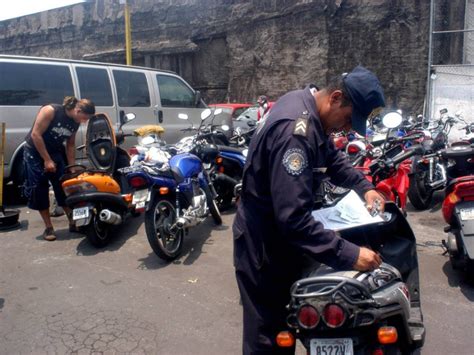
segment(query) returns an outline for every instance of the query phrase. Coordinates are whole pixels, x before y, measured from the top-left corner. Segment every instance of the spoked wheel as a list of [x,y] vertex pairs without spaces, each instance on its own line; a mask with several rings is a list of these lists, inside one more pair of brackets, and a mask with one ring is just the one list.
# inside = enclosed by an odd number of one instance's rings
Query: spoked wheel
[[112,226],[99,220],[99,214],[93,213],[91,221],[85,228],[85,232],[86,236],[90,243],[96,247],[100,248],[106,246],[110,241],[112,236],[111,231]]
[[145,223],[147,238],[154,252],[161,258],[169,261],[173,260],[179,256],[181,252],[183,244],[184,230],[175,226],[177,217],[174,205],[167,200],[163,199],[155,199],[145,215]]
[[222,218],[218,207],[216,201],[213,197],[210,189],[207,185],[204,190],[205,190],[206,199],[209,210],[213,218],[215,224],[217,225],[221,225],[222,223]]
[[428,179],[428,170],[417,168],[414,174],[410,176],[408,195],[409,200],[416,209],[421,210],[427,209],[431,203],[433,194],[433,190],[427,185]]

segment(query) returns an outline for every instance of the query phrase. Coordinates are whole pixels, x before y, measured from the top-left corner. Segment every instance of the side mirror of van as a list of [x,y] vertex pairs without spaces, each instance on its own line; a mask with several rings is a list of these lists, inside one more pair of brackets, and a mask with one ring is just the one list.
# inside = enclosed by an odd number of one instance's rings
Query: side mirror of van
[[195,93],[194,102],[194,106],[197,107],[198,107],[201,101],[202,96],[200,91],[198,89]]

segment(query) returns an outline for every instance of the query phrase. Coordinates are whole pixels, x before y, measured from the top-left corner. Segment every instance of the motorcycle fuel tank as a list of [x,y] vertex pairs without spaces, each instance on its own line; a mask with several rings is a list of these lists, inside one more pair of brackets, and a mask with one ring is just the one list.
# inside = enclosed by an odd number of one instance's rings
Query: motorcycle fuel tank
[[116,152],[116,140],[110,119],[106,114],[100,113],[93,116],[88,123],[86,137],[86,148],[87,156],[95,169],[103,171],[111,172],[115,166]]
[[179,174],[180,177],[184,179],[198,175],[202,170],[201,166],[201,162],[199,158],[192,154],[187,153],[185,154],[179,154],[172,157],[169,162],[171,168],[175,174]]

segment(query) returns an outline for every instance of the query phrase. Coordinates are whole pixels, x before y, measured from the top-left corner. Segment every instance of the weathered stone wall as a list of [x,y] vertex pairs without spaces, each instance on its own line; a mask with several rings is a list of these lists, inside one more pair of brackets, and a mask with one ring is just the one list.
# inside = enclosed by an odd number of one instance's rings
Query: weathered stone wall
[[[129,0],[132,26],[133,64],[170,69],[178,72],[193,86],[202,90],[209,101],[252,101],[263,92],[273,99],[289,90],[301,87],[310,82],[324,84],[330,76],[349,70],[358,64],[362,64],[377,73],[384,85],[388,105],[410,112],[420,112],[424,101],[428,53],[429,25],[429,0],[224,0]],[[59,9],[0,22],[0,52],[4,53],[104,61],[124,63],[124,30],[123,7],[115,0],[96,0]]]

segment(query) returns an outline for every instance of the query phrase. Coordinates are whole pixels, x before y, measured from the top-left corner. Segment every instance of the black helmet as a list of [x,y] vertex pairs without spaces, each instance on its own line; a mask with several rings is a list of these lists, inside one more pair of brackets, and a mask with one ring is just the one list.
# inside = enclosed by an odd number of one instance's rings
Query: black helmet
[[266,96],[264,95],[260,95],[258,98],[257,102],[259,105],[263,105],[263,104],[267,103],[268,100]]

